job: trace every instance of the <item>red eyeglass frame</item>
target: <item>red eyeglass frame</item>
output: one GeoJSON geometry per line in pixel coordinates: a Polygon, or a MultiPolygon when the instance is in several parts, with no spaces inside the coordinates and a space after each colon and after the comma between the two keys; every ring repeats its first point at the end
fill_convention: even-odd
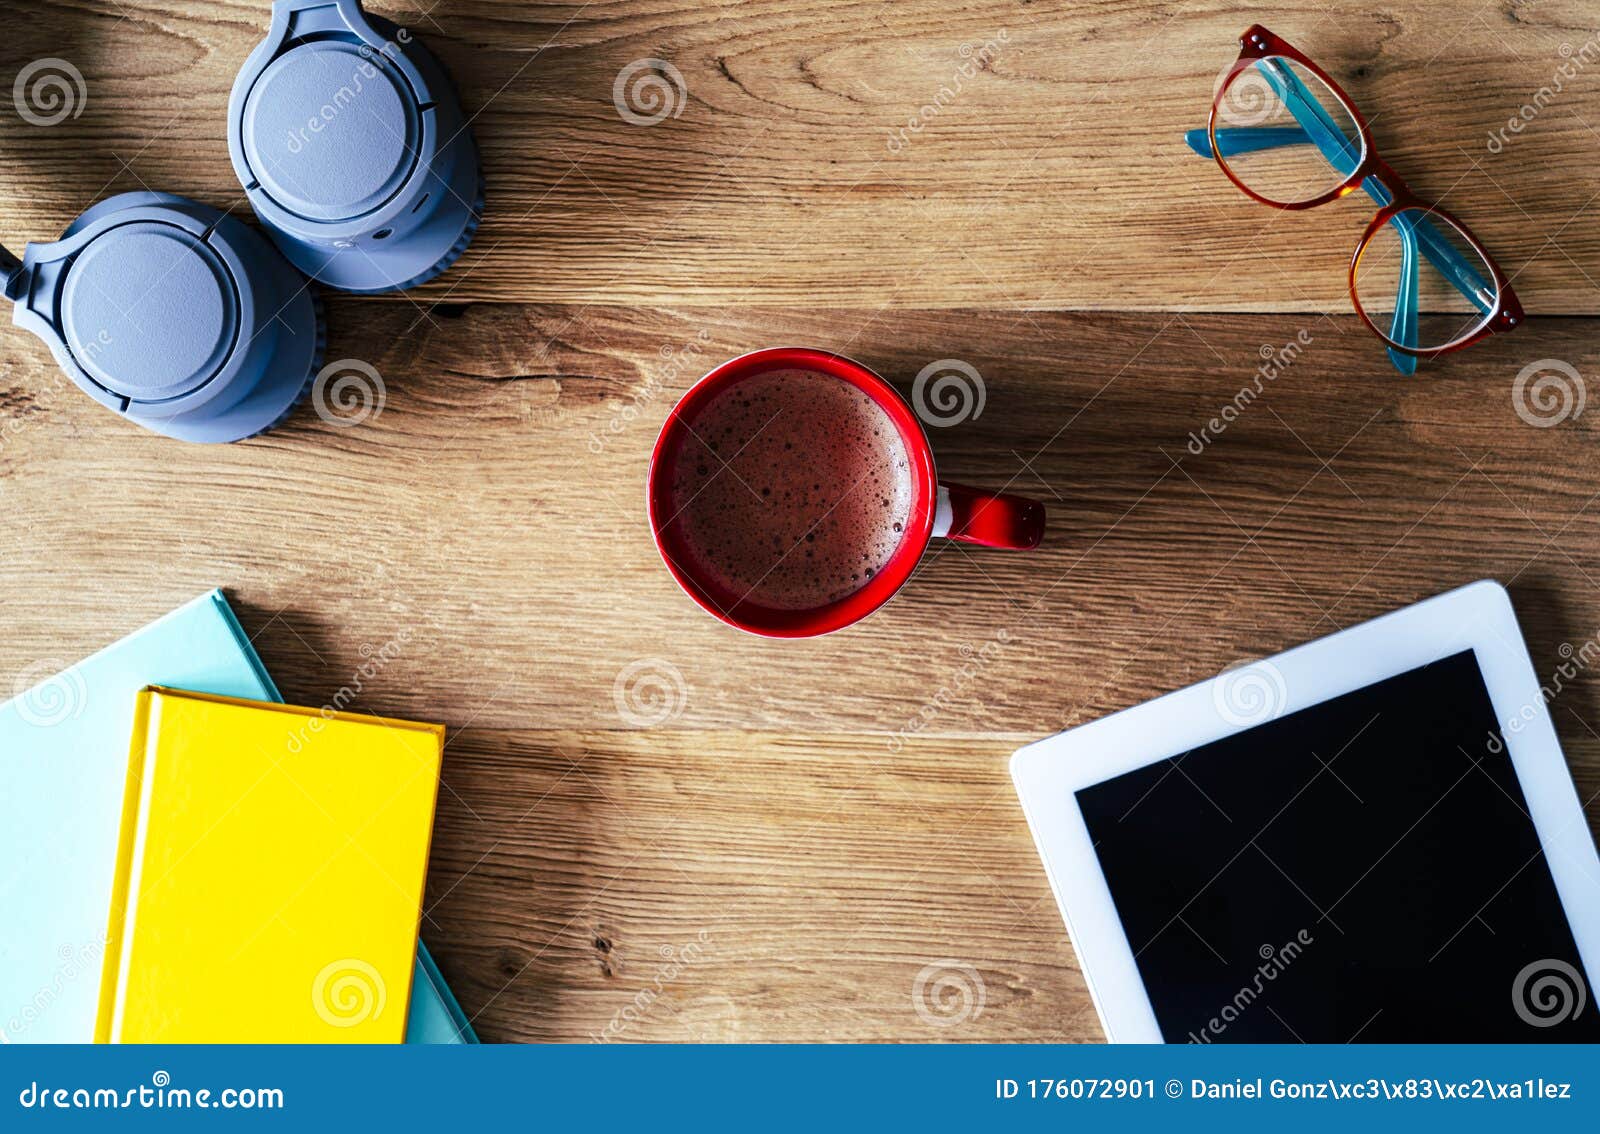
{"type": "Polygon", "coordinates": [[[1502,268],[1468,226],[1443,207],[1421,200],[1387,162],[1378,156],[1369,125],[1351,97],[1325,70],[1296,48],[1261,25],[1253,25],[1242,34],[1240,55],[1217,90],[1207,122],[1207,134],[1214,159],[1228,178],[1242,192],[1259,203],[1288,211],[1304,211],[1343,197],[1358,189],[1368,177],[1376,177],[1392,197],[1389,204],[1380,208],[1358,242],[1349,266],[1348,290],[1354,308],[1367,326],[1393,349],[1422,358],[1432,358],[1468,347],[1491,335],[1512,330],[1524,320],[1524,311],[1502,268]],[[1278,56],[1298,64],[1321,80],[1341,101],[1354,122],[1362,144],[1362,156],[1353,172],[1330,191],[1307,201],[1288,203],[1269,200],[1246,186],[1228,165],[1217,142],[1218,116],[1226,95],[1238,75],[1261,59],[1278,56]],[[1439,347],[1409,347],[1395,341],[1370,317],[1361,304],[1356,283],[1360,262],[1373,237],[1393,218],[1408,209],[1437,216],[1455,227],[1488,266],[1500,309],[1469,335],[1439,347]]]}

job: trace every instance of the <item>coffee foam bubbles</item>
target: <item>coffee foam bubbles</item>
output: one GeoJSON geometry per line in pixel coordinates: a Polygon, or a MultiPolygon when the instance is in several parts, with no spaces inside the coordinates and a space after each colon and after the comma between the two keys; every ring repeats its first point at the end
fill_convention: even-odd
{"type": "Polygon", "coordinates": [[[834,376],[800,369],[783,369],[756,375],[730,386],[684,422],[689,433],[672,467],[672,505],[682,537],[683,567],[738,601],[744,599],[776,609],[810,609],[834,602],[861,588],[886,565],[902,541],[909,520],[912,488],[909,453],[892,420],[865,392],[834,376]]]}

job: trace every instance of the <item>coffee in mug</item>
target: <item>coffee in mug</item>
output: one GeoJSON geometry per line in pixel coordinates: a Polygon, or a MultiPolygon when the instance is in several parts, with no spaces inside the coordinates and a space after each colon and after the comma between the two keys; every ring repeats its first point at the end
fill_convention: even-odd
{"type": "Polygon", "coordinates": [[[682,518],[683,566],[744,599],[779,610],[807,609],[834,602],[859,589],[887,564],[904,537],[911,506],[911,473],[908,453],[893,422],[867,393],[824,372],[790,368],[764,373],[723,391],[683,419],[687,436],[671,468],[671,506],[682,518]]]}
{"type": "Polygon", "coordinates": [[[830,352],[809,348],[772,348],[741,356],[713,369],[667,415],[649,469],[648,508],[656,545],[674,579],[706,610],[739,629],[770,637],[809,637],[847,627],[882,606],[909,579],[932,537],[940,536],[989,547],[1032,548],[1043,538],[1044,509],[1036,500],[937,481],[931,447],[913,410],[891,385],[862,365],[830,352]]]}

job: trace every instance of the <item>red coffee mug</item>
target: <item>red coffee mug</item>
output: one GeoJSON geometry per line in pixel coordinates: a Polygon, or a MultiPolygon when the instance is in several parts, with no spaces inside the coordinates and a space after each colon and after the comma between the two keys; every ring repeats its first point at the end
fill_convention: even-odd
{"type": "Polygon", "coordinates": [[[1044,532],[1045,512],[1042,503],[1006,493],[994,493],[937,481],[932,450],[913,409],[887,382],[860,363],[826,351],[806,348],[769,348],[734,358],[711,371],[683,396],[666,420],[653,451],[648,482],[648,507],[656,545],[671,575],[700,606],[728,624],[753,634],[793,639],[832,632],[860,620],[887,602],[910,577],[934,535],[994,548],[1031,549],[1038,545],[1044,532]],[[897,427],[911,466],[911,506],[903,537],[884,567],[854,592],[824,605],[803,610],[779,609],[757,603],[687,569],[695,558],[687,553],[671,497],[671,471],[689,431],[684,423],[710,400],[745,379],[776,370],[794,368],[824,373],[849,383],[869,395],[897,427]]]}

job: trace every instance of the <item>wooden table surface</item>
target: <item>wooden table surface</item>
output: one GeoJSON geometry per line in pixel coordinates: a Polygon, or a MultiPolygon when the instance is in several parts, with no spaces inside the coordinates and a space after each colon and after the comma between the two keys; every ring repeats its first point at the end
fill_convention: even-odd
{"type": "MultiPolygon", "coordinates": [[[[1600,426],[1514,394],[1519,373],[1557,378],[1575,398],[1600,361],[1600,58],[1591,4],[1364,3],[1293,12],[1233,4],[979,0],[949,3],[398,0],[372,6],[424,38],[457,77],[486,162],[489,208],[475,243],[450,273],[404,297],[329,299],[330,359],[360,359],[383,375],[381,413],[329,422],[305,405],[278,431],[231,447],[183,446],[118,420],[72,389],[30,335],[0,333],[0,695],[45,660],[73,661],[212,585],[224,586],[287,698],[315,706],[358,684],[355,708],[451,726],[422,933],[484,1040],[1099,1040],[1101,1031],[1006,773],[1018,745],[1481,576],[1509,584],[1541,675],[1600,633],[1600,426]],[[930,361],[960,359],[982,375],[983,411],[931,434],[944,476],[1043,498],[1051,530],[1035,554],[937,547],[896,602],[865,623],[827,639],[779,645],[739,635],[695,610],[662,569],[645,523],[642,486],[651,443],[675,397],[717,360],[779,342],[848,352],[906,388],[930,361]],[[1348,309],[1343,268],[1367,211],[1353,199],[1304,215],[1253,206],[1184,146],[1245,26],[1258,18],[1318,58],[1361,102],[1392,165],[1466,218],[1506,265],[1534,319],[1520,331],[1400,378],[1348,309]],[[625,119],[613,86],[640,59],[670,88],[670,115],[654,125],[625,119]],[[1191,441],[1291,341],[1298,357],[1209,445],[1191,441]],[[1496,151],[1489,138],[1526,104],[1533,113],[1496,151]]],[[[153,186],[249,213],[226,157],[225,106],[231,78],[266,26],[265,0],[53,0],[6,24],[0,91],[33,59],[67,59],[84,78],[77,116],[36,128],[0,99],[0,238],[48,240],[102,193],[153,186]]],[[[1593,826],[1600,818],[1600,682],[1582,672],[1550,706],[1593,826]]]]}

